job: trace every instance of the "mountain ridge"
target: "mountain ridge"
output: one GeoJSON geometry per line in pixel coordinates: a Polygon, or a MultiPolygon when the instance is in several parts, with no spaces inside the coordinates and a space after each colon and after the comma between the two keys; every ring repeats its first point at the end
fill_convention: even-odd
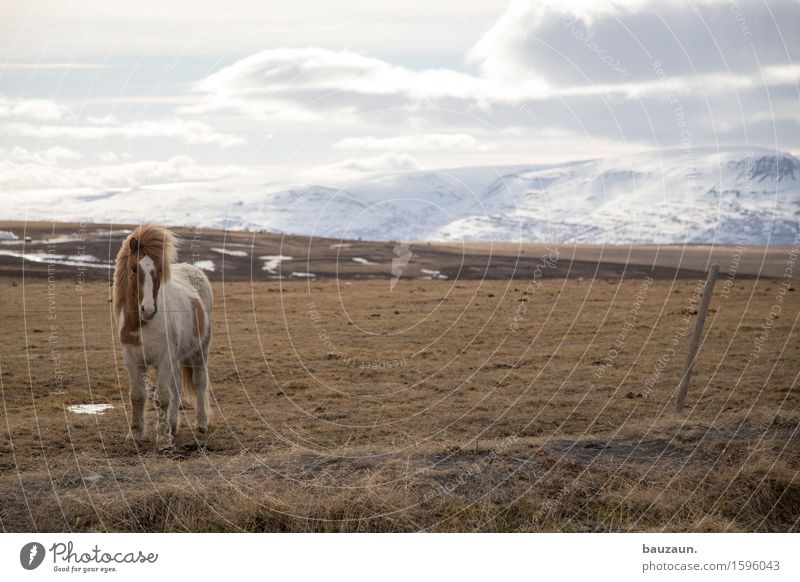
{"type": "Polygon", "coordinates": [[[789,153],[765,149],[732,147],[727,149],[665,150],[622,157],[537,165],[477,166],[436,170],[411,170],[376,172],[351,181],[277,186],[253,178],[170,184],[156,184],[118,190],[77,190],[59,194],[35,193],[23,205],[6,205],[5,218],[50,219],[55,213],[60,220],[121,221],[124,215],[175,225],[223,228],[366,240],[507,241],[643,244],[710,244],[774,245],[793,244],[800,230],[800,160],[789,153]]]}

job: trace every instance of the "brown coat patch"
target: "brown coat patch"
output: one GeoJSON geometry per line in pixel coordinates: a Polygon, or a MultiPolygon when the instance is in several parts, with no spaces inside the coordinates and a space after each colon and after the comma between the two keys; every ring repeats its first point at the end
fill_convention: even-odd
{"type": "Polygon", "coordinates": [[[129,323],[132,319],[125,314],[124,319],[123,326],[120,331],[120,338],[123,344],[136,346],[140,346],[141,344],[140,338],[137,332],[141,329],[141,324],[137,316],[137,321],[129,323]]]}

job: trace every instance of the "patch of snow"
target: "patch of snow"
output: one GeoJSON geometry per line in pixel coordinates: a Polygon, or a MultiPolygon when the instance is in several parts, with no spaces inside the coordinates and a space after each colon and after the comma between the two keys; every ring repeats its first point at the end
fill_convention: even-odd
{"type": "Polygon", "coordinates": [[[113,264],[109,261],[100,262],[97,258],[91,255],[69,255],[71,256],[41,252],[20,252],[16,251],[0,250],[0,256],[8,256],[17,258],[21,258],[25,261],[43,264],[51,264],[65,266],[75,266],[108,269],[113,268],[113,264]]]}
{"type": "Polygon", "coordinates": [[[35,241],[35,244],[60,244],[64,243],[75,242],[83,240],[80,236],[76,235],[62,235],[54,237],[48,239],[44,239],[40,241],[35,241]]]}
{"type": "Polygon", "coordinates": [[[359,257],[355,257],[351,259],[357,263],[359,263],[365,265],[375,265],[378,263],[372,262],[364,258],[359,257]]]}
{"type": "Polygon", "coordinates": [[[98,262],[98,259],[92,255],[84,254],[79,255],[69,255],[66,260],[85,263],[93,263],[98,262]]]}
{"type": "Polygon", "coordinates": [[[214,272],[215,270],[215,265],[213,261],[209,260],[200,260],[193,262],[194,266],[199,268],[205,271],[214,272]]]}
{"type": "Polygon", "coordinates": [[[10,241],[14,241],[19,240],[17,235],[10,231],[0,230],[0,240],[10,241]]]}
{"type": "Polygon", "coordinates": [[[302,272],[292,272],[291,275],[292,277],[305,278],[315,278],[317,274],[302,272]]]}
{"type": "Polygon", "coordinates": [[[244,257],[248,256],[248,252],[237,250],[232,250],[225,248],[211,248],[210,250],[217,253],[230,256],[239,257],[244,257]]]}
{"type": "Polygon", "coordinates": [[[67,411],[77,414],[81,414],[96,415],[101,414],[107,410],[115,408],[110,404],[80,404],[78,405],[72,405],[67,407],[67,411]]]}
{"type": "Polygon", "coordinates": [[[268,255],[266,256],[260,256],[259,259],[264,261],[263,270],[269,273],[275,274],[282,261],[292,260],[292,256],[278,255],[268,255]]]}
{"type": "Polygon", "coordinates": [[[437,270],[431,270],[422,268],[420,271],[430,276],[423,279],[446,279],[449,278],[445,275],[441,274],[441,272],[437,270]]]}

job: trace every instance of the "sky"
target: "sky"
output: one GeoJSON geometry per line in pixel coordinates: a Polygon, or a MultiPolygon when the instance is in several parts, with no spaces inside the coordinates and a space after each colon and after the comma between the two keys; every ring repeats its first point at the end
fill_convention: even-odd
{"type": "Polygon", "coordinates": [[[394,2],[275,0],[178,1],[0,0],[0,190],[121,187],[245,176],[331,183],[382,170],[549,163],[691,147],[755,146],[800,153],[800,4],[797,0],[668,2],[559,0],[497,2],[425,0],[394,2]]]}

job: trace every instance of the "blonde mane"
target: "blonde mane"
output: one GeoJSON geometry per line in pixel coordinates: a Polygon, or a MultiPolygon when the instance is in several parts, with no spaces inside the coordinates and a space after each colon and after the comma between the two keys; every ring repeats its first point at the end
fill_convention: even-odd
{"type": "Polygon", "coordinates": [[[145,224],[138,227],[124,240],[116,257],[114,280],[113,308],[116,316],[122,310],[134,312],[138,315],[138,309],[136,305],[136,292],[135,285],[130,284],[130,276],[131,268],[141,257],[149,256],[162,271],[162,279],[165,283],[170,280],[171,265],[177,261],[177,250],[179,242],[176,236],[166,228],[151,224],[145,224]]]}

